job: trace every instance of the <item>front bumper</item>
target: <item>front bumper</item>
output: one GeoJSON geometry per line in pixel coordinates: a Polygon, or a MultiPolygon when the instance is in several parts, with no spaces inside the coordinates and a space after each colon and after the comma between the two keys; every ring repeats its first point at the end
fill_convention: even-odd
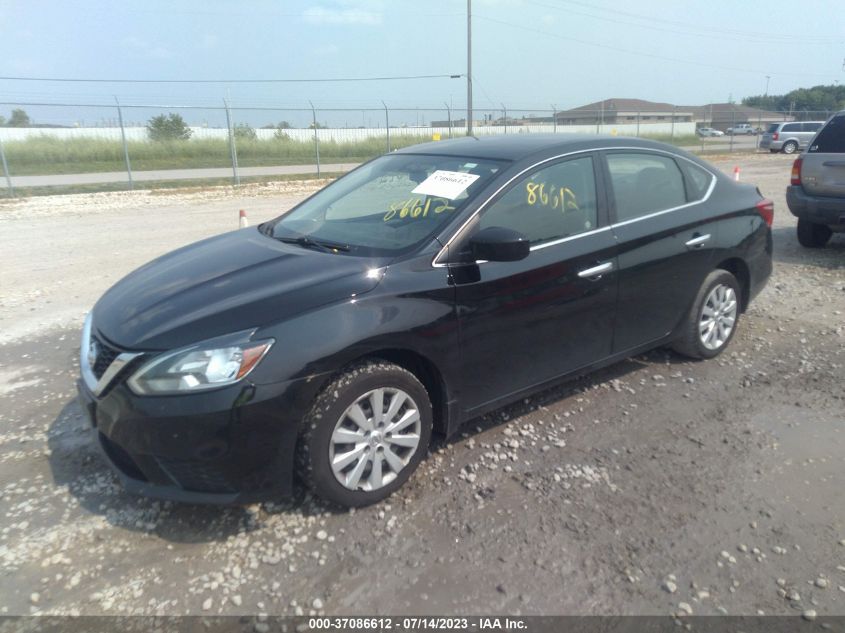
{"type": "Polygon", "coordinates": [[[845,198],[837,198],[808,195],[800,185],[792,185],[787,187],[786,194],[787,205],[791,213],[795,216],[818,224],[822,224],[834,227],[845,226],[845,198]]]}
{"type": "Polygon", "coordinates": [[[77,383],[80,403],[96,433],[97,442],[105,458],[116,472],[126,490],[132,493],[164,499],[195,503],[240,504],[285,497],[292,493],[296,442],[300,423],[315,394],[319,379],[309,378],[265,385],[245,383],[209,392],[176,396],[138,397],[124,384],[118,384],[101,398],[96,398],[81,379],[77,383]]]}

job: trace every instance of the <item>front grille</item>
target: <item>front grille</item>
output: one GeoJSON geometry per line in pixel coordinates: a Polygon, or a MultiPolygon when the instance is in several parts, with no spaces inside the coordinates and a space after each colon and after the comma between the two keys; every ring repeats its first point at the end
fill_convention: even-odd
{"type": "Polygon", "coordinates": [[[230,484],[226,477],[215,468],[212,463],[193,459],[182,459],[166,458],[156,456],[156,460],[159,465],[174,481],[178,485],[187,491],[221,493],[236,492],[235,488],[230,484]]]}
{"type": "Polygon", "coordinates": [[[98,346],[98,352],[93,369],[92,370],[96,378],[99,380],[111,364],[120,353],[120,351],[112,347],[96,337],[93,337],[98,346]]]}

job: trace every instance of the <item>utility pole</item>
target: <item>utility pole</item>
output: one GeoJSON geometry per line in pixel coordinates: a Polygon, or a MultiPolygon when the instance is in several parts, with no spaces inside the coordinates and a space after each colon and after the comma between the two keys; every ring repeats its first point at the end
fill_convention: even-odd
{"type": "Polygon", "coordinates": [[[121,132],[121,136],[124,153],[125,166],[127,171],[129,187],[130,190],[134,189],[134,186],[128,149],[124,125],[122,115],[122,111],[117,97],[114,96],[117,108],[119,124],[121,132]]]}
{"type": "Polygon", "coordinates": [[[766,75],[766,88],[764,94],[764,96],[767,96],[768,94],[769,85],[770,77],[769,75],[766,75]]]}
{"type": "Polygon", "coordinates": [[[314,138],[315,152],[317,175],[318,179],[321,175],[321,170],[319,152],[318,123],[317,124],[316,110],[312,102],[309,100],[309,104],[312,110],[312,123],[314,131],[314,138]]]}
{"type": "Polygon", "coordinates": [[[467,0],[467,135],[472,136],[472,119],[473,115],[472,96],[472,71],[471,38],[472,29],[471,28],[471,0],[467,0]]]}

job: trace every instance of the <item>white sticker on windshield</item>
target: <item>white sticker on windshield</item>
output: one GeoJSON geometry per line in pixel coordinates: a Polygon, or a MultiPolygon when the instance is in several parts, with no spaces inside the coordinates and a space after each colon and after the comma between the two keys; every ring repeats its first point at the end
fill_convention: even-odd
{"type": "Polygon", "coordinates": [[[476,180],[481,176],[473,174],[441,170],[437,170],[417,186],[411,193],[429,195],[454,200],[476,180]]]}

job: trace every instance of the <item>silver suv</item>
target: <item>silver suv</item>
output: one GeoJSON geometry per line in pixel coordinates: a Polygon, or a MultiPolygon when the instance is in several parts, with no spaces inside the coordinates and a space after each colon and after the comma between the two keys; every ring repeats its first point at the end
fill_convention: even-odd
{"type": "Polygon", "coordinates": [[[770,124],[765,133],[761,136],[760,149],[769,149],[772,153],[782,151],[787,154],[791,154],[800,149],[804,149],[824,124],[824,121],[808,121],[806,122],[783,122],[770,124]]]}
{"type": "Polygon", "coordinates": [[[834,115],[811,142],[806,152],[793,162],[791,184],[787,189],[786,196],[789,209],[798,219],[797,232],[799,242],[806,247],[816,248],[824,246],[834,232],[845,232],[845,109],[834,115]]]}

